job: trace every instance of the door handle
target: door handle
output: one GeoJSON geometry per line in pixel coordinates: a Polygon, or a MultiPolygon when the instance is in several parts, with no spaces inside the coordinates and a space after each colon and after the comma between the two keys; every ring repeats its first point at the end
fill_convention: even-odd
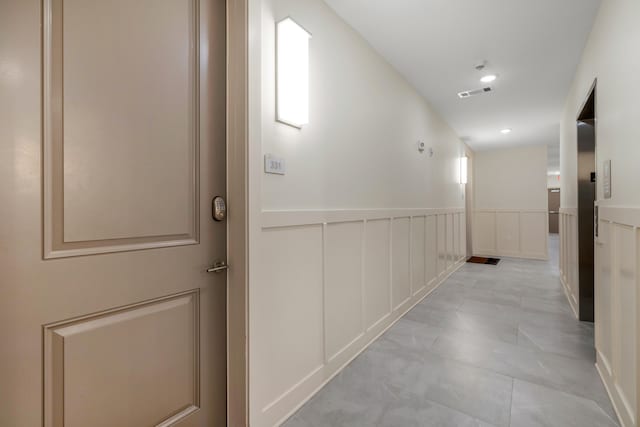
{"type": "Polygon", "coordinates": [[[216,261],[212,267],[206,270],[207,273],[219,273],[225,271],[229,269],[229,265],[224,261],[216,261]]]}

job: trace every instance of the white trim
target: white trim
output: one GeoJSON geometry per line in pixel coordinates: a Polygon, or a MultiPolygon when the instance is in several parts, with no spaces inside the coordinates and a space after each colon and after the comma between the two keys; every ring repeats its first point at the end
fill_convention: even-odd
{"type": "Polygon", "coordinates": [[[261,214],[261,223],[263,229],[329,223],[350,222],[366,220],[404,218],[415,216],[428,216],[449,213],[463,213],[465,208],[441,208],[437,209],[427,208],[408,208],[404,209],[398,208],[396,209],[364,209],[310,210],[264,210],[261,214]]]}

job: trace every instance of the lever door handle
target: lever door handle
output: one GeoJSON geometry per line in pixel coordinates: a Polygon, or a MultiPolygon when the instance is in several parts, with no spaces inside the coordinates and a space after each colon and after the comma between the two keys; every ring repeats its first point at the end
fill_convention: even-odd
{"type": "Polygon", "coordinates": [[[212,267],[206,270],[207,273],[219,273],[225,271],[229,269],[229,265],[224,261],[216,261],[212,267]]]}

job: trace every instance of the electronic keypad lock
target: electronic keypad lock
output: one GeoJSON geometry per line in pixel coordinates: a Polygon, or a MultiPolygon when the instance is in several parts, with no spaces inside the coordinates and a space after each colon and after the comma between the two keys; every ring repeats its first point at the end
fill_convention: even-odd
{"type": "Polygon", "coordinates": [[[218,221],[222,221],[226,219],[227,210],[226,205],[225,199],[220,196],[216,196],[212,202],[212,215],[214,220],[218,221]]]}

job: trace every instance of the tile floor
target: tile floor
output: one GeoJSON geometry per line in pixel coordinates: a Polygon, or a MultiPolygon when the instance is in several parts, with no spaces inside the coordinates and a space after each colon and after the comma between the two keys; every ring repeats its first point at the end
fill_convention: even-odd
{"type": "Polygon", "coordinates": [[[358,357],[285,423],[285,427],[356,427],[363,426],[408,427],[531,427],[538,426],[561,427],[618,427],[617,419],[594,366],[593,324],[578,322],[572,314],[559,281],[557,264],[558,236],[551,236],[549,262],[509,259],[503,259],[498,266],[466,264],[429,296],[408,313],[358,357]]]}

